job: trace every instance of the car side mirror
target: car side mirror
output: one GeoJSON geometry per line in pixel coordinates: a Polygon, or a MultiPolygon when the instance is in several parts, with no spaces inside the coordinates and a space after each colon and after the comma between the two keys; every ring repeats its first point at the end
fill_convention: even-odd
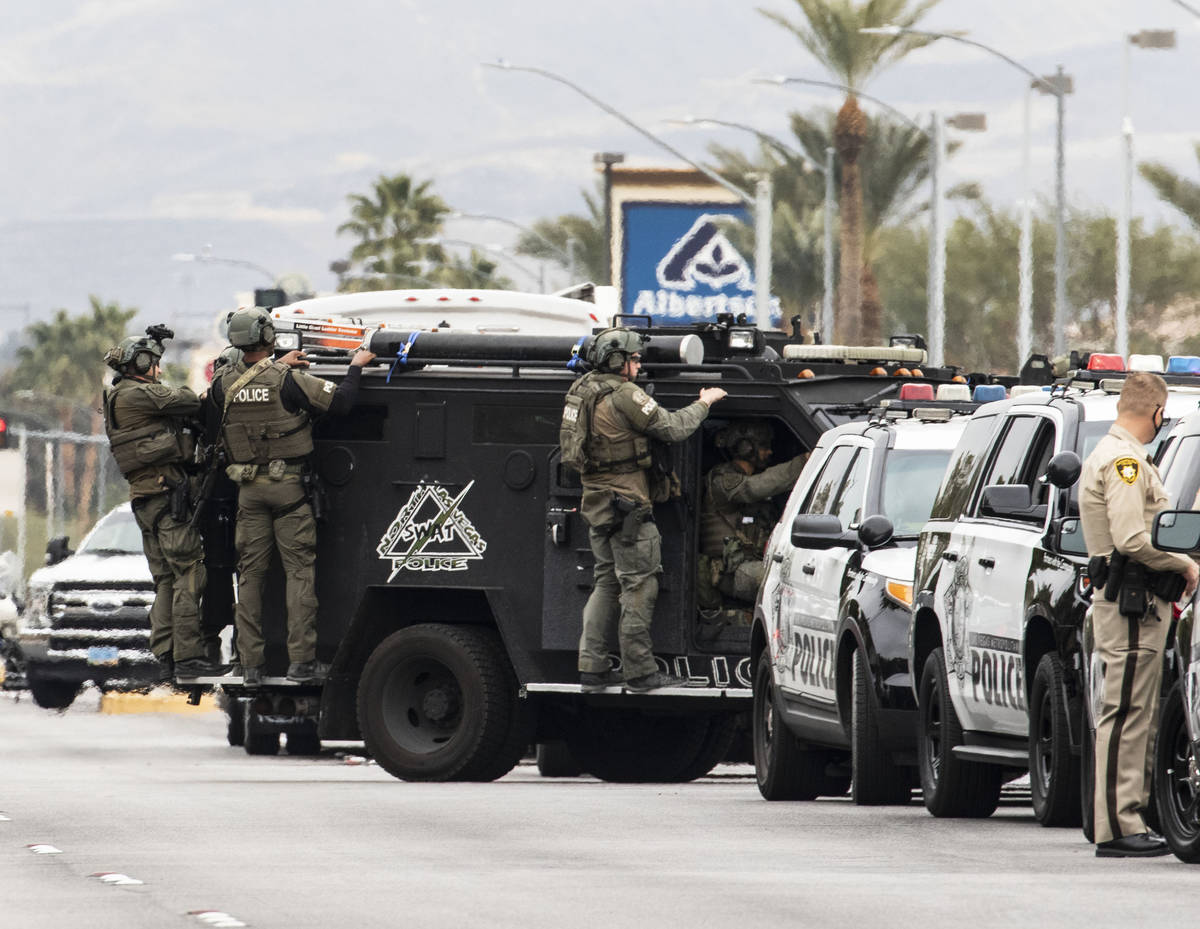
{"type": "Polygon", "coordinates": [[[1032,492],[1029,486],[1021,484],[988,485],[983,489],[980,507],[981,516],[1012,517],[1029,516],[1032,505],[1032,492]]]}
{"type": "Polygon", "coordinates": [[[1082,468],[1082,461],[1074,451],[1064,450],[1053,456],[1048,463],[1046,473],[1046,478],[1053,486],[1064,489],[1073,485],[1079,478],[1082,468]]]}
{"type": "Polygon", "coordinates": [[[1056,551],[1068,555],[1084,555],[1088,554],[1082,530],[1081,521],[1078,517],[1066,517],[1057,521],[1055,526],[1054,545],[1056,551]]]}
{"type": "Polygon", "coordinates": [[[46,549],[45,563],[47,566],[58,564],[74,553],[68,546],[69,542],[69,537],[65,536],[60,536],[51,539],[47,544],[46,549]]]}
{"type": "Polygon", "coordinates": [[[825,514],[818,515],[810,514],[798,514],[793,521],[790,536],[792,545],[797,548],[812,549],[826,549],[839,546],[856,544],[857,534],[845,530],[836,516],[825,514]]]}
{"type": "Polygon", "coordinates": [[[1159,513],[1155,518],[1152,531],[1152,544],[1160,550],[1190,554],[1200,550],[1200,511],[1184,510],[1169,510],[1159,513]]]}
{"type": "Polygon", "coordinates": [[[869,549],[879,548],[891,541],[894,531],[893,523],[886,517],[881,515],[874,515],[865,519],[859,527],[857,535],[862,545],[869,549]]]}

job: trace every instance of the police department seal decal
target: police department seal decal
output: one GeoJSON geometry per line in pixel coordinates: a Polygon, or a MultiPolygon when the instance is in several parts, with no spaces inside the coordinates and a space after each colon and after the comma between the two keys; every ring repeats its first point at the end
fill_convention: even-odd
{"type": "Polygon", "coordinates": [[[377,547],[377,552],[381,560],[390,561],[392,567],[389,582],[402,570],[439,572],[468,570],[470,561],[482,559],[487,544],[461,509],[463,502],[475,482],[471,481],[454,498],[442,485],[420,484],[391,523],[377,547]]]}
{"type": "Polygon", "coordinates": [[[1136,459],[1128,457],[1116,459],[1115,466],[1116,470],[1121,480],[1128,485],[1132,485],[1137,479],[1139,472],[1139,464],[1136,459]]]}

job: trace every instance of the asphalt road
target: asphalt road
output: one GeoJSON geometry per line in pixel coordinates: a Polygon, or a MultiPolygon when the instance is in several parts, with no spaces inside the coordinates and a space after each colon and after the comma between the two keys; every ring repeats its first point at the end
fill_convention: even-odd
{"type": "Polygon", "coordinates": [[[1170,858],[1137,861],[1097,860],[1077,829],[1042,829],[1017,795],[985,821],[937,821],[917,803],[905,808],[856,808],[846,799],[771,804],[760,799],[748,766],[720,767],[712,777],[686,785],[610,785],[590,779],[543,779],[529,763],[494,784],[404,784],[371,764],[349,763],[338,753],[361,751],[361,746],[337,745],[318,758],[251,757],[225,744],[223,715],[103,715],[86,692],[72,709],[61,715],[5,695],[0,705],[0,926],[25,928],[164,929],[177,926],[330,927],[510,927],[524,929],[675,927],[991,927],[1193,925],[1200,907],[1199,872],[1170,858]],[[105,883],[101,874],[126,876],[141,883],[105,883]]]}

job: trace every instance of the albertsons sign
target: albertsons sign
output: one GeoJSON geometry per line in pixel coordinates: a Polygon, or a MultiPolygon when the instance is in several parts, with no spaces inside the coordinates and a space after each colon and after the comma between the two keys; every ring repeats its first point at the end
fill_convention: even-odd
{"type": "MultiPolygon", "coordinates": [[[[622,304],[624,313],[648,316],[661,323],[708,322],[721,313],[745,314],[752,322],[755,318],[753,266],[731,242],[725,232],[731,225],[749,221],[747,209],[723,204],[625,202],[623,206],[622,304]]],[[[782,316],[777,297],[772,299],[771,318],[776,325],[782,316]]]]}

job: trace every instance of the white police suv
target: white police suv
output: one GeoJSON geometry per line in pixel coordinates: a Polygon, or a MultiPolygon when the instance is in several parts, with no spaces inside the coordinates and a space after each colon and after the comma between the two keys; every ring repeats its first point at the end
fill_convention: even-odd
{"type": "MultiPolygon", "coordinates": [[[[1088,603],[1085,576],[1086,554],[1078,528],[1075,484],[1083,460],[1114,421],[1124,363],[1116,357],[1092,355],[1091,371],[1077,374],[1069,385],[1039,389],[981,407],[966,426],[918,543],[910,653],[918,705],[918,766],[926,808],[936,816],[988,816],[995,810],[1003,782],[1029,771],[1035,816],[1045,825],[1078,823],[1080,815],[1080,771],[1082,696],[1080,633],[1088,603]]],[[[1200,389],[1171,387],[1165,416],[1171,421],[1198,407],[1200,389]]]]}
{"type": "Polygon", "coordinates": [[[969,417],[951,413],[971,410],[967,386],[943,385],[937,403],[931,386],[914,384],[903,389],[901,402],[863,422],[854,422],[826,432],[815,447],[765,551],[766,570],[756,606],[751,641],[753,677],[753,749],[758,787],[766,800],[805,799],[845,793],[852,779],[854,801],[863,804],[908,802],[915,782],[914,713],[907,649],[916,536],[926,519],[944,469],[969,417]]]}

